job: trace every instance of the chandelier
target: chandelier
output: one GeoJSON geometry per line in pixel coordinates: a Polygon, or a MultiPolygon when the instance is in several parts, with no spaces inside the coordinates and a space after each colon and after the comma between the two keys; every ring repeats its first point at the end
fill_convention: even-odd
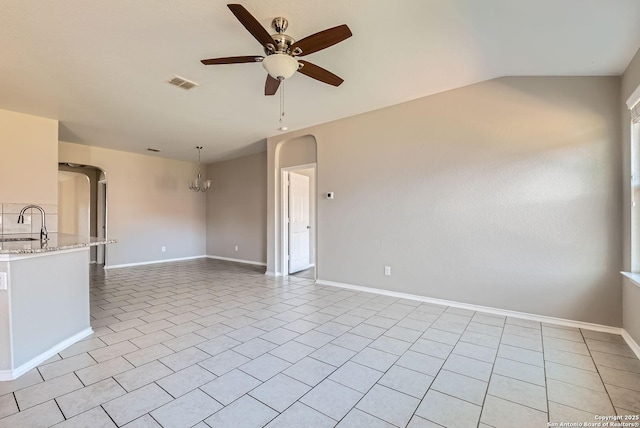
{"type": "Polygon", "coordinates": [[[203,147],[201,146],[197,146],[198,152],[198,171],[197,178],[193,179],[189,184],[189,189],[195,192],[206,192],[211,186],[211,180],[203,180],[200,170],[200,152],[203,147]]]}

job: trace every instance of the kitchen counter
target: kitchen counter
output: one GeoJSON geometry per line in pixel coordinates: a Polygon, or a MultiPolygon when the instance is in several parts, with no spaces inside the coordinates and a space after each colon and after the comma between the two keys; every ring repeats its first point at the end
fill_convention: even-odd
{"type": "Polygon", "coordinates": [[[91,237],[57,233],[49,233],[49,240],[41,243],[39,234],[22,234],[0,235],[0,257],[3,255],[29,254],[51,252],[81,248],[87,248],[92,246],[116,243],[118,240],[112,239],[91,237]],[[12,241],[2,242],[3,239],[26,238],[26,237],[35,238],[35,240],[27,241],[12,241]]]}
{"type": "Polygon", "coordinates": [[[32,241],[9,241],[0,243],[0,381],[13,380],[69,346],[92,333],[90,322],[89,262],[91,246],[115,243],[116,240],[51,233],[47,242],[41,242],[38,234],[0,235],[1,239],[33,237],[37,239],[32,241]]]}

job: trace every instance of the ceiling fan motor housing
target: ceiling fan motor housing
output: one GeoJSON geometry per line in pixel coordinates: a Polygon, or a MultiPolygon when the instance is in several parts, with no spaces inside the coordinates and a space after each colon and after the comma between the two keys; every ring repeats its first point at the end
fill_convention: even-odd
{"type": "Polygon", "coordinates": [[[274,53],[290,53],[290,47],[295,43],[295,39],[288,35],[284,34],[288,27],[288,20],[283,17],[277,17],[272,20],[271,26],[276,30],[277,34],[272,34],[271,36],[274,42],[273,51],[269,47],[265,47],[265,52],[267,56],[274,53]]]}

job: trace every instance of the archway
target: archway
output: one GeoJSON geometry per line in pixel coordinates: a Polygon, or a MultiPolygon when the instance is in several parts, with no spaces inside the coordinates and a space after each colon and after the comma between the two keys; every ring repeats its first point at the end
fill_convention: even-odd
{"type": "Polygon", "coordinates": [[[317,257],[317,239],[318,235],[317,218],[317,148],[315,136],[305,135],[284,141],[278,144],[275,150],[276,205],[275,203],[276,232],[276,261],[274,274],[278,276],[289,276],[289,264],[294,246],[290,244],[292,234],[290,229],[292,225],[290,221],[289,174],[296,173],[309,177],[310,188],[309,213],[309,266],[312,279],[316,279],[318,262],[317,257]]]}
{"type": "MultiPolygon", "coordinates": [[[[59,163],[59,206],[63,207],[58,219],[60,233],[85,234],[95,237],[103,238],[107,236],[107,185],[106,174],[101,168],[89,165],[70,163],[59,163]],[[82,194],[81,181],[73,178],[74,182],[68,182],[72,177],[82,176],[87,183],[88,199],[85,203],[82,194]],[[77,215],[83,204],[86,204],[87,214],[85,231],[85,219],[77,215]],[[71,192],[76,192],[72,196],[71,192]]],[[[107,258],[107,250],[105,245],[90,247],[90,262],[105,266],[107,258]]]]}

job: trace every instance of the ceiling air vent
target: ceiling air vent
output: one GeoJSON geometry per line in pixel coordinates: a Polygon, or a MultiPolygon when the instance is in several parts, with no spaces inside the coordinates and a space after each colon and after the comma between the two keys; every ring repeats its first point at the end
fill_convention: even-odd
{"type": "Polygon", "coordinates": [[[153,152],[160,152],[160,150],[159,149],[151,148],[147,148],[148,151],[153,152]]]}
{"type": "Polygon", "coordinates": [[[198,86],[198,84],[192,81],[188,80],[176,75],[174,77],[167,81],[167,83],[174,85],[183,89],[188,90],[198,86]]]}

